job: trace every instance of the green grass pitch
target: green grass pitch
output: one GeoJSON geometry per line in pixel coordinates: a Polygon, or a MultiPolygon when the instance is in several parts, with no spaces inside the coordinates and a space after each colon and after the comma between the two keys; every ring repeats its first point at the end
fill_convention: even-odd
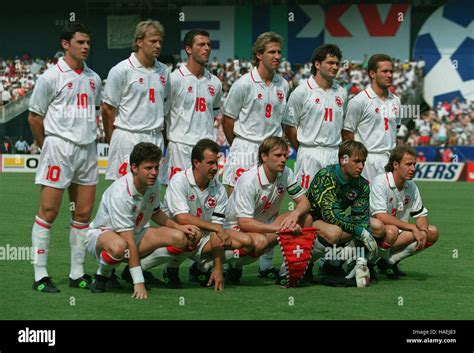
{"type": "MultiPolygon", "coordinates": [[[[257,263],[245,267],[241,286],[229,286],[221,293],[187,282],[189,260],[181,267],[181,277],[185,285],[183,290],[150,289],[148,301],[138,301],[131,298],[131,286],[124,290],[95,295],[86,290],[68,288],[67,283],[69,268],[69,217],[67,196],[63,201],[60,215],[53,226],[48,267],[49,272],[61,290],[60,294],[45,294],[32,291],[33,268],[29,260],[0,259],[2,285],[0,292],[1,311],[0,319],[38,320],[79,319],[145,319],[150,320],[173,319],[291,319],[331,320],[335,319],[432,320],[473,319],[474,315],[474,252],[473,222],[474,184],[465,183],[418,182],[425,205],[430,211],[428,219],[440,229],[440,240],[435,246],[420,254],[404,260],[402,267],[409,275],[398,281],[389,280],[382,276],[378,284],[363,289],[314,286],[301,288],[285,289],[256,277],[257,263]]],[[[31,226],[38,207],[39,187],[34,185],[34,174],[3,174],[0,179],[0,248],[31,246],[31,226]]],[[[96,199],[96,211],[102,193],[109,184],[101,178],[96,199]]],[[[95,272],[97,266],[89,255],[86,260],[86,270],[91,274],[95,272]]],[[[280,252],[275,251],[274,265],[279,265],[281,260],[280,252]]],[[[161,278],[162,268],[156,268],[152,272],[161,278]]],[[[288,208],[288,200],[284,201],[282,209],[288,208]]]]}

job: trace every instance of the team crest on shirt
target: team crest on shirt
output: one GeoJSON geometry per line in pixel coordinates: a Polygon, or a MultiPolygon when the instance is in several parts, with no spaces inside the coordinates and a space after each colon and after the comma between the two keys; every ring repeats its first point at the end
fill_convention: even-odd
{"type": "Polygon", "coordinates": [[[209,196],[206,201],[206,206],[209,208],[215,208],[217,203],[217,201],[215,197],[213,196],[209,196]]]}
{"type": "Polygon", "coordinates": [[[391,203],[393,201],[393,197],[390,197],[389,199],[389,203],[391,203]]]}
{"type": "Polygon", "coordinates": [[[262,202],[266,202],[267,201],[267,197],[265,196],[262,197],[262,202]]]}
{"type": "Polygon", "coordinates": [[[405,195],[403,203],[405,204],[403,205],[407,205],[410,201],[410,197],[407,195],[405,195]]]}
{"type": "Polygon", "coordinates": [[[284,191],[284,186],[282,184],[278,184],[277,189],[278,196],[279,195],[281,195],[284,191]]]}
{"type": "Polygon", "coordinates": [[[315,101],[316,104],[319,104],[320,103],[320,99],[318,98],[316,98],[315,101]]]}
{"type": "Polygon", "coordinates": [[[72,81],[71,83],[70,81],[67,85],[68,89],[72,89],[73,85],[72,81]]]}
{"type": "Polygon", "coordinates": [[[208,86],[208,91],[211,96],[214,97],[216,92],[215,93],[215,89],[214,85],[210,84],[208,86]]]}
{"type": "Polygon", "coordinates": [[[398,116],[398,107],[399,106],[395,105],[392,107],[392,111],[395,116],[398,116]]]}
{"type": "Polygon", "coordinates": [[[192,202],[193,201],[195,200],[195,195],[193,194],[191,194],[188,199],[188,200],[192,202]]]}
{"type": "Polygon", "coordinates": [[[337,96],[335,97],[335,101],[338,107],[342,107],[343,103],[343,101],[341,97],[337,96]]]}
{"type": "Polygon", "coordinates": [[[376,108],[375,111],[375,113],[379,113],[379,108],[376,108]]]}
{"type": "Polygon", "coordinates": [[[166,84],[166,78],[162,75],[160,75],[160,82],[164,87],[166,84]]]}
{"type": "Polygon", "coordinates": [[[92,90],[95,92],[96,88],[96,85],[95,80],[91,79],[89,79],[89,84],[92,90]]]}
{"type": "Polygon", "coordinates": [[[140,84],[143,84],[144,82],[144,78],[142,77],[140,77],[138,81],[139,81],[140,84]]]}
{"type": "Polygon", "coordinates": [[[193,89],[192,85],[191,87],[190,85],[187,90],[189,92],[187,93],[192,93],[193,89]]]}
{"type": "Polygon", "coordinates": [[[284,99],[284,92],[280,90],[277,90],[277,97],[279,102],[282,103],[284,99]]]}
{"type": "Polygon", "coordinates": [[[356,199],[357,195],[355,191],[352,190],[348,192],[347,195],[347,199],[351,200],[352,201],[356,199]]]}
{"type": "Polygon", "coordinates": [[[152,194],[149,199],[149,202],[152,203],[153,203],[155,199],[155,195],[152,194]]]}
{"type": "Polygon", "coordinates": [[[263,93],[258,93],[257,98],[257,100],[262,100],[263,95],[261,94],[263,93]]]}

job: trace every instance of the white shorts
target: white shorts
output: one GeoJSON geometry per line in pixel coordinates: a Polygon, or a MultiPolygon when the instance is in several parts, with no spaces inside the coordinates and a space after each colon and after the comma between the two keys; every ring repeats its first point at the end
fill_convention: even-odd
{"type": "Polygon", "coordinates": [[[98,168],[98,162],[97,147],[95,142],[85,145],[78,145],[71,142],[55,136],[47,136],[44,142],[43,148],[40,157],[38,168],[36,172],[35,183],[60,189],[65,189],[69,187],[71,183],[82,185],[95,185],[99,183],[98,168]]]}
{"type": "Polygon", "coordinates": [[[362,176],[370,182],[379,174],[385,173],[385,167],[388,163],[389,159],[389,152],[385,153],[370,153],[369,151],[367,158],[364,168],[362,172],[362,176]]]}
{"type": "Polygon", "coordinates": [[[213,262],[214,260],[211,254],[209,254],[203,255],[202,253],[203,249],[210,240],[210,232],[206,231],[202,231],[202,236],[197,246],[197,250],[193,253],[191,257],[197,264],[198,268],[213,267],[213,262]]]}
{"type": "Polygon", "coordinates": [[[141,142],[148,142],[157,145],[163,153],[164,145],[163,136],[160,130],[151,130],[144,132],[134,132],[116,128],[113,132],[109,150],[108,163],[105,178],[109,180],[116,180],[130,171],[129,166],[129,156],[135,145],[141,142]]]}
{"type": "Polygon", "coordinates": [[[168,145],[162,172],[160,179],[160,183],[167,185],[174,174],[178,172],[186,169],[191,166],[191,158],[192,150],[193,146],[174,142],[170,141],[168,145]]]}
{"type": "MultiPolygon", "coordinates": [[[[102,229],[92,228],[87,231],[85,238],[85,242],[86,252],[90,253],[99,263],[100,259],[100,252],[97,248],[97,243],[98,239],[103,233],[107,231],[112,231],[109,229],[102,229]]],[[[139,233],[135,234],[135,242],[138,247],[146,232],[150,228],[143,228],[139,233]]]]}
{"type": "Polygon", "coordinates": [[[231,147],[224,166],[223,184],[227,185],[234,186],[242,173],[257,165],[258,163],[258,153],[259,143],[249,141],[236,136],[231,147]]]}
{"type": "Polygon", "coordinates": [[[314,176],[318,173],[318,171],[327,166],[338,163],[338,147],[321,147],[313,146],[315,147],[300,146],[297,153],[297,157],[295,165],[295,175],[300,182],[301,188],[308,189],[314,176]]]}

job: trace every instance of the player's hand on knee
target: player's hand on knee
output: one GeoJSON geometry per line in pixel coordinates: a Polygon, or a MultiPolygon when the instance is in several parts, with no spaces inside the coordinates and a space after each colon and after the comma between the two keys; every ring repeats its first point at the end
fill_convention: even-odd
{"type": "Polygon", "coordinates": [[[377,255],[378,246],[374,238],[371,233],[364,229],[360,237],[361,242],[363,243],[365,247],[368,251],[368,259],[375,259],[377,255]]]}
{"type": "Polygon", "coordinates": [[[415,227],[413,231],[413,234],[417,242],[417,246],[416,250],[419,251],[423,249],[425,247],[427,239],[427,231],[422,231],[415,227]]]}
{"type": "Polygon", "coordinates": [[[211,275],[207,284],[208,287],[212,286],[213,282],[215,291],[220,291],[224,290],[224,280],[222,272],[214,271],[213,271],[211,275]]]}
{"type": "Polygon", "coordinates": [[[134,291],[132,295],[132,298],[137,299],[147,299],[147,291],[145,287],[144,283],[136,283],[138,284],[134,284],[134,291]]]}

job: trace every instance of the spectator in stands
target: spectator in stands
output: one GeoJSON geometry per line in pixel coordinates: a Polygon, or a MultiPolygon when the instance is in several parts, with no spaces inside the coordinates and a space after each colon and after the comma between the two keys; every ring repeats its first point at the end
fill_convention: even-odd
{"type": "Polygon", "coordinates": [[[33,140],[33,142],[30,147],[30,154],[40,154],[41,152],[41,150],[37,144],[36,140],[33,140]]]}
{"type": "Polygon", "coordinates": [[[1,146],[1,153],[6,154],[11,154],[12,152],[12,146],[10,140],[8,136],[6,136],[5,135],[4,140],[1,146]]]}
{"type": "Polygon", "coordinates": [[[417,163],[422,162],[426,162],[426,157],[422,151],[421,151],[417,153],[416,161],[417,163]]]}
{"type": "Polygon", "coordinates": [[[16,153],[21,154],[27,154],[30,148],[28,144],[23,138],[23,136],[20,136],[19,140],[15,143],[15,147],[16,153]]]}

